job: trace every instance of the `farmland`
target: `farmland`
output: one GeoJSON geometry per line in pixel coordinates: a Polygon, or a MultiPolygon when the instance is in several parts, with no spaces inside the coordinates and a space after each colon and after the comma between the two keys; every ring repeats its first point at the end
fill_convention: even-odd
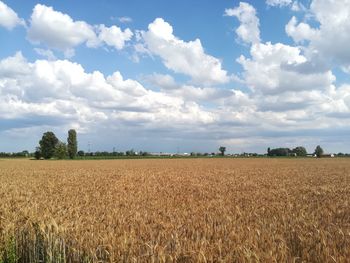
{"type": "Polygon", "coordinates": [[[0,258],[9,262],[222,262],[349,262],[350,253],[350,162],[346,159],[181,159],[167,160],[35,161],[25,160],[0,160],[0,258]]]}

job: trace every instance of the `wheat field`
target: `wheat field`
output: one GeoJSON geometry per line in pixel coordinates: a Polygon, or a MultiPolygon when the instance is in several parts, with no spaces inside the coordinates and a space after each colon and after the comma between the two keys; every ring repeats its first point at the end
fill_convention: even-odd
{"type": "Polygon", "coordinates": [[[350,159],[201,159],[146,160],[50,161],[12,160],[0,160],[0,262],[197,262],[350,262],[350,159]]]}

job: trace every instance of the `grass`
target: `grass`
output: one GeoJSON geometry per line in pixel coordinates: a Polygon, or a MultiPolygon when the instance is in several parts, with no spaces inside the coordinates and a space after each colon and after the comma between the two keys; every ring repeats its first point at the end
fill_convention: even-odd
{"type": "Polygon", "coordinates": [[[5,247],[1,257],[0,258],[0,262],[3,263],[15,263],[18,261],[16,243],[14,237],[9,237],[5,244],[5,247]]]}

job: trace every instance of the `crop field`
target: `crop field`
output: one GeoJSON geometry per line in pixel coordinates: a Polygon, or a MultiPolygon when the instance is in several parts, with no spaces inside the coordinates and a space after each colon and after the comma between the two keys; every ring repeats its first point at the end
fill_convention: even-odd
{"type": "Polygon", "coordinates": [[[350,262],[350,159],[203,159],[147,160],[49,161],[13,160],[0,160],[0,262],[241,262],[350,262]]]}

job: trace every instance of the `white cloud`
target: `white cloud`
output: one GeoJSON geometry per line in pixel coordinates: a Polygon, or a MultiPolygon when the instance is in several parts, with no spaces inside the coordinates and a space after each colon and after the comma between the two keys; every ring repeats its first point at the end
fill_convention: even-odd
{"type": "Polygon", "coordinates": [[[241,106],[247,102],[249,96],[238,91],[226,89],[221,89],[209,87],[199,87],[188,85],[183,85],[175,89],[169,89],[162,91],[172,96],[180,97],[187,101],[192,101],[201,104],[209,103],[216,106],[223,105],[227,103],[231,105],[236,105],[238,108],[235,110],[240,110],[241,106]]]}
{"type": "Polygon", "coordinates": [[[260,42],[259,20],[256,14],[256,10],[253,6],[249,4],[244,2],[240,2],[239,6],[235,8],[231,9],[225,9],[225,16],[235,16],[240,22],[240,26],[235,30],[238,36],[243,42],[248,43],[256,43],[260,42]]]}
{"type": "Polygon", "coordinates": [[[16,12],[4,3],[5,2],[0,1],[0,26],[4,27],[9,30],[11,30],[15,27],[19,25],[25,26],[25,23],[23,19],[19,18],[16,12]]]}
{"type": "Polygon", "coordinates": [[[340,0],[336,1],[324,0],[314,0],[311,5],[311,11],[315,14],[316,18],[320,23],[319,32],[314,38],[311,38],[311,46],[317,50],[323,55],[329,56],[338,62],[346,65],[350,65],[350,56],[348,46],[350,42],[350,25],[349,16],[350,18],[350,0],[340,0]]]}
{"type": "MultiPolygon", "coordinates": [[[[243,66],[242,81],[250,90],[249,97],[239,104],[241,108],[238,112],[233,108],[235,118],[247,118],[252,125],[256,126],[260,123],[259,130],[269,134],[274,130],[281,134],[297,134],[304,130],[313,130],[316,126],[320,129],[329,129],[333,127],[342,127],[342,123],[339,118],[349,117],[348,98],[346,94],[349,90],[343,87],[337,88],[334,84],[336,79],[331,70],[318,54],[319,50],[295,46],[291,46],[280,43],[273,44],[269,42],[261,44],[259,39],[246,37],[247,30],[236,30],[238,36],[247,43],[251,43],[250,58],[241,55],[236,61],[243,66]],[[246,110],[244,115],[242,109],[246,110]]],[[[318,38],[320,33],[304,22],[297,25],[297,19],[293,17],[286,27],[286,31],[300,44],[318,38]]],[[[227,15],[237,16],[241,23],[240,27],[249,28],[251,15],[245,15],[249,18],[244,19],[240,18],[243,11],[251,8],[243,8],[241,2],[240,7],[226,11],[227,15]]],[[[225,111],[230,109],[229,104],[225,104],[225,111]]],[[[255,136],[251,129],[248,136],[255,136]]],[[[255,31],[259,30],[258,26],[252,26],[255,31]]],[[[247,14],[253,14],[247,10],[247,14]]]]}
{"type": "Polygon", "coordinates": [[[92,26],[83,21],[74,21],[69,15],[53,10],[53,8],[38,4],[34,8],[31,17],[28,32],[28,37],[31,42],[38,44],[43,44],[50,48],[54,48],[59,50],[66,51],[71,49],[78,45],[85,43],[89,46],[93,46],[96,40],[96,35],[92,26]]]}
{"type": "Polygon", "coordinates": [[[291,10],[296,12],[301,11],[306,12],[307,10],[307,9],[302,3],[298,1],[294,1],[291,6],[291,10]]]}
{"type": "Polygon", "coordinates": [[[21,52],[17,52],[14,56],[3,59],[0,62],[0,74],[1,78],[13,78],[15,81],[17,76],[27,75],[30,71],[26,60],[23,56],[21,52]]]}
{"type": "Polygon", "coordinates": [[[319,27],[313,27],[309,24],[304,22],[297,23],[296,18],[292,18],[286,27],[287,34],[293,38],[297,42],[301,42],[305,40],[310,42],[308,46],[308,51],[316,56],[329,59],[331,61],[345,68],[350,65],[350,54],[348,51],[348,45],[350,42],[350,34],[346,33],[350,31],[350,19],[349,21],[350,13],[350,0],[340,0],[336,1],[328,0],[313,0],[310,6],[310,12],[315,20],[319,23],[319,27]]]}
{"type": "Polygon", "coordinates": [[[291,4],[292,4],[292,0],[266,0],[266,4],[270,6],[278,6],[282,7],[283,6],[287,6],[291,4]]]}
{"type": "Polygon", "coordinates": [[[306,10],[305,6],[299,1],[297,0],[266,0],[266,4],[269,6],[276,7],[281,7],[279,8],[286,7],[290,7],[291,10],[295,12],[303,11],[307,11],[306,10]]]}
{"type": "Polygon", "coordinates": [[[99,25],[99,34],[98,36],[99,40],[105,42],[107,45],[112,46],[116,49],[119,50],[123,49],[127,41],[130,41],[133,35],[132,31],[128,28],[123,31],[118,27],[116,26],[107,27],[103,25],[99,25]]]}
{"type": "Polygon", "coordinates": [[[145,77],[146,82],[147,81],[158,88],[165,89],[175,89],[179,87],[179,85],[177,84],[172,76],[168,74],[164,74],[154,73],[151,75],[149,75],[145,77]]]}
{"type": "Polygon", "coordinates": [[[286,45],[279,43],[274,44],[268,43],[264,44],[262,43],[253,45],[251,49],[251,58],[240,57],[238,61],[244,69],[245,84],[255,92],[267,94],[276,94],[288,91],[320,90],[324,90],[331,86],[335,79],[335,77],[331,71],[312,72],[312,70],[307,71],[305,68],[310,67],[306,57],[302,55],[300,48],[286,45]]]}
{"type": "Polygon", "coordinates": [[[238,90],[227,89],[211,87],[205,87],[182,84],[177,83],[172,76],[167,74],[162,74],[154,73],[144,77],[145,81],[149,83],[153,86],[159,89],[164,93],[173,97],[179,97],[186,101],[190,101],[195,102],[199,104],[211,103],[213,105],[222,105],[226,104],[235,105],[239,108],[243,105],[245,105],[248,103],[249,99],[248,95],[238,90]]]}
{"type": "MultiPolygon", "coordinates": [[[[177,73],[182,73],[190,76],[194,82],[206,85],[225,83],[229,81],[229,78],[226,71],[222,69],[222,66],[220,60],[212,56],[206,54],[200,40],[198,39],[188,42],[179,39],[174,35],[172,26],[161,18],[158,18],[148,26],[148,31],[144,31],[140,32],[141,37],[144,42],[144,49],[155,55],[161,57],[165,66],[177,73]]],[[[139,46],[137,50],[141,50],[139,46]]]]}
{"type": "Polygon", "coordinates": [[[294,15],[285,27],[286,33],[291,37],[292,37],[295,42],[300,43],[306,40],[310,40],[315,38],[316,36],[317,38],[318,31],[312,28],[307,24],[305,23],[300,23],[297,25],[298,22],[296,17],[294,15]]]}
{"type": "MultiPolygon", "coordinates": [[[[302,54],[300,47],[293,47],[282,44],[261,43],[252,45],[251,50],[251,58],[240,57],[238,61],[244,68],[243,75],[245,83],[251,90],[246,109],[253,109],[255,113],[250,113],[247,117],[253,125],[259,123],[260,136],[265,139],[273,133],[277,137],[291,136],[295,138],[300,136],[305,137],[307,132],[311,136],[323,130],[325,134],[333,134],[329,130],[345,129],[349,128],[342,118],[350,119],[350,89],[346,85],[335,87],[335,77],[331,70],[317,67],[302,54]]],[[[249,137],[257,135],[249,128],[249,137]]]]}
{"type": "MultiPolygon", "coordinates": [[[[235,138],[243,140],[247,137],[260,136],[265,139],[273,133],[287,134],[295,134],[306,129],[338,127],[347,127],[343,119],[350,114],[350,88],[347,84],[337,88],[333,85],[332,75],[327,71],[323,76],[316,73],[300,73],[297,67],[305,61],[298,48],[278,44],[274,45],[269,43],[252,46],[251,59],[242,60],[245,69],[244,80],[251,88],[251,92],[220,88],[185,85],[177,84],[171,75],[152,74],[148,80],[158,84],[159,91],[149,90],[139,82],[131,79],[125,79],[119,71],[107,76],[98,71],[88,72],[79,64],[65,60],[57,60],[49,61],[44,59],[28,62],[20,52],[0,61],[0,113],[1,131],[27,129],[35,127],[60,127],[77,127],[78,132],[90,132],[98,127],[106,131],[124,131],[128,133],[146,134],[147,138],[163,136],[174,139],[180,136],[192,136],[194,140],[222,140],[235,138]],[[268,75],[276,85],[271,87],[255,79],[253,75],[267,79],[268,75]],[[316,77],[320,79],[317,85],[316,77]]],[[[107,136],[102,130],[100,136],[107,136]]]]}
{"type": "Polygon", "coordinates": [[[27,34],[30,41],[35,44],[42,44],[51,49],[59,50],[64,52],[65,57],[69,58],[75,55],[74,47],[85,43],[87,47],[95,48],[104,44],[111,46],[118,50],[120,50],[124,48],[126,42],[131,40],[133,34],[129,28],[123,30],[116,26],[106,27],[105,25],[93,26],[83,21],[75,21],[68,15],[55,10],[51,7],[39,4],[34,7],[31,17],[27,34]]]}
{"type": "Polygon", "coordinates": [[[98,123],[105,125],[116,125],[104,122],[108,120],[123,122],[127,120],[131,123],[148,120],[150,124],[162,126],[167,125],[185,124],[208,123],[214,121],[214,114],[205,110],[197,103],[185,100],[179,96],[172,96],[163,92],[156,92],[145,88],[137,81],[123,78],[119,71],[109,76],[104,76],[99,70],[88,74],[81,65],[67,60],[57,60],[53,61],[43,60],[37,60],[33,63],[27,62],[20,52],[13,56],[0,61],[0,95],[2,118],[13,119],[19,125],[24,118],[30,123],[31,118],[39,117],[35,125],[43,124],[51,118],[60,122],[55,125],[74,124],[85,128],[98,123]],[[169,119],[169,115],[174,117],[169,119]],[[41,119],[44,123],[39,123],[41,119]]]}
{"type": "Polygon", "coordinates": [[[49,60],[56,60],[56,57],[52,51],[52,50],[47,49],[35,48],[34,49],[34,50],[37,54],[46,58],[49,60]]]}
{"type": "Polygon", "coordinates": [[[133,21],[132,18],[125,16],[121,17],[119,17],[118,20],[122,23],[131,23],[133,21]]]}

